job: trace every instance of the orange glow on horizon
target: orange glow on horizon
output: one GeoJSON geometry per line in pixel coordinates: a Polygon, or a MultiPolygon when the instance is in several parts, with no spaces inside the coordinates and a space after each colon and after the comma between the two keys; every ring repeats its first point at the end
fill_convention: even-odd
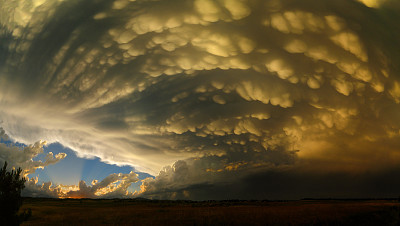
{"type": "Polygon", "coordinates": [[[65,199],[84,199],[89,197],[79,196],[69,196],[67,197],[60,197],[58,198],[65,199]]]}

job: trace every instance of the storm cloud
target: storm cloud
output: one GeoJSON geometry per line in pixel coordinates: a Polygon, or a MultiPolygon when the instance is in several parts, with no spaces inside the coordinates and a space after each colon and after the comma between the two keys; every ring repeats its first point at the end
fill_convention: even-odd
{"type": "MultiPolygon", "coordinates": [[[[75,151],[82,157],[97,157],[108,163],[133,166],[137,170],[159,175],[143,181],[141,195],[153,197],[182,198],[207,198],[201,191],[238,184],[251,183],[246,187],[236,185],[238,197],[252,187],[268,187],[266,182],[257,182],[256,178],[276,183],[271,179],[275,172],[285,178],[317,178],[314,172],[330,175],[363,175],[369,172],[388,172],[396,169],[400,161],[400,89],[399,66],[399,5],[396,1],[314,0],[213,0],[189,0],[150,1],[146,0],[48,1],[1,0],[0,5],[0,113],[1,126],[12,139],[28,144],[41,140],[59,143],[75,151]]],[[[80,191],[93,195],[97,188],[79,184],[80,191]]]]}

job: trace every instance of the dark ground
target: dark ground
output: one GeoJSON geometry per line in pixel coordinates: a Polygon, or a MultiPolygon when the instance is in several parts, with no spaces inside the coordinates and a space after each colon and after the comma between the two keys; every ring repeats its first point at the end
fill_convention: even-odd
{"type": "Polygon", "coordinates": [[[202,202],[184,201],[154,201],[141,199],[125,200],[102,200],[80,199],[49,199],[25,198],[21,211],[29,207],[32,211],[32,217],[21,225],[400,225],[400,204],[398,200],[311,200],[289,201],[206,201],[202,202]]]}

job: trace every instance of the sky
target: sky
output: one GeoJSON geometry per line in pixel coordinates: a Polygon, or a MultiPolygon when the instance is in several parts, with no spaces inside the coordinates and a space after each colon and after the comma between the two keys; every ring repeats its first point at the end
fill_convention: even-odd
{"type": "MultiPolygon", "coordinates": [[[[94,180],[102,180],[107,176],[114,173],[121,173],[126,174],[131,172],[134,168],[130,166],[119,166],[102,162],[99,158],[86,159],[77,157],[75,153],[70,149],[64,147],[58,143],[53,143],[44,148],[43,153],[33,158],[33,161],[45,161],[45,157],[50,151],[54,154],[65,153],[66,157],[61,161],[59,163],[42,168],[37,169],[34,173],[28,175],[28,178],[32,179],[37,177],[39,183],[44,183],[50,181],[54,184],[60,184],[77,185],[82,180],[89,184],[94,180]]],[[[128,191],[133,192],[140,189],[140,181],[132,184],[128,191]]],[[[152,175],[140,172],[136,172],[138,175],[138,179],[144,179],[149,177],[153,177],[152,175]]]]}
{"type": "Polygon", "coordinates": [[[23,195],[38,197],[81,198],[125,198],[140,197],[158,199],[283,199],[316,198],[375,198],[398,197],[400,193],[400,94],[400,26],[400,3],[396,0],[103,0],[0,0],[0,163],[7,161],[11,167],[21,167],[28,179],[23,195]]]}

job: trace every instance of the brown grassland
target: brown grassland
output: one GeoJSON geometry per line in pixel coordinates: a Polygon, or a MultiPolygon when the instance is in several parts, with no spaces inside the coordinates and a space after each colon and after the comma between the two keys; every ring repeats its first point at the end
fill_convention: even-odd
{"type": "Polygon", "coordinates": [[[172,201],[126,200],[56,199],[45,199],[25,198],[21,211],[29,207],[32,211],[32,217],[21,225],[400,225],[400,208],[398,200],[311,200],[289,201],[207,201],[203,202],[181,201],[172,201]]]}

